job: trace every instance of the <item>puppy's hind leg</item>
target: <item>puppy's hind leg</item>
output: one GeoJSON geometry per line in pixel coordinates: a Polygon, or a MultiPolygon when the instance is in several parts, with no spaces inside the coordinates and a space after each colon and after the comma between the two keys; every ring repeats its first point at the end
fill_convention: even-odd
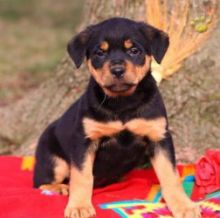
{"type": "Polygon", "coordinates": [[[64,159],[57,156],[59,153],[62,157],[62,153],[57,142],[55,137],[53,133],[54,123],[48,127],[42,135],[39,141],[39,142],[36,153],[36,162],[34,170],[34,187],[39,188],[43,190],[48,190],[60,193],[64,195],[68,195],[68,187],[66,184],[62,184],[69,176],[69,165],[64,159]],[[55,152],[53,151],[56,151],[56,155],[54,154],[55,152]]]}
{"type": "Polygon", "coordinates": [[[58,157],[54,156],[53,159],[53,166],[54,164],[53,171],[53,181],[49,184],[44,183],[43,185],[40,185],[39,189],[43,190],[47,190],[58,193],[64,195],[68,195],[69,191],[69,185],[67,184],[63,184],[65,179],[69,178],[69,166],[66,161],[58,157]]]}

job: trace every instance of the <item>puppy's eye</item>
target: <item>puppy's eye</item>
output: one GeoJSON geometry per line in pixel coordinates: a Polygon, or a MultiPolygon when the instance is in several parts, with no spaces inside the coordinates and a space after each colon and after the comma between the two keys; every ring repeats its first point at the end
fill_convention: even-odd
{"type": "Polygon", "coordinates": [[[99,56],[100,57],[104,57],[106,55],[106,51],[102,50],[103,49],[98,49],[97,51],[96,49],[95,55],[99,56]]]}
{"type": "Polygon", "coordinates": [[[137,47],[134,47],[130,48],[128,51],[127,49],[127,53],[131,56],[135,56],[140,54],[141,52],[137,47]]]}

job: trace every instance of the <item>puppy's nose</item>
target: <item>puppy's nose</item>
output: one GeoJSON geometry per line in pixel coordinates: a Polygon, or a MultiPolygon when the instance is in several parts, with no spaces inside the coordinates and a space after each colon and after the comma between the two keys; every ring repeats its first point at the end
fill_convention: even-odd
{"type": "Polygon", "coordinates": [[[124,61],[121,59],[115,59],[111,60],[111,65],[110,69],[112,74],[114,75],[112,76],[119,78],[123,77],[124,72],[125,74],[125,70],[124,61]]]}
{"type": "Polygon", "coordinates": [[[124,66],[113,66],[115,67],[111,67],[111,72],[113,75],[114,76],[118,78],[124,77],[123,76],[125,71],[124,66]]]}

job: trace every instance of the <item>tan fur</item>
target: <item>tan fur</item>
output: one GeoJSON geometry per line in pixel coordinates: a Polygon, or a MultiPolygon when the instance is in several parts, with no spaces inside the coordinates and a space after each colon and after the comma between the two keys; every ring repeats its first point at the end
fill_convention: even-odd
{"type": "Polygon", "coordinates": [[[142,66],[135,66],[136,75],[138,79],[138,82],[140,82],[149,70],[151,65],[151,57],[146,55],[145,58],[145,64],[142,66]]]}
{"type": "Polygon", "coordinates": [[[64,179],[69,177],[69,174],[70,172],[68,163],[62,159],[58,157],[54,157],[55,168],[54,169],[54,177],[55,181],[54,182],[55,184],[60,183],[61,183],[65,180],[64,179]]]}
{"type": "Polygon", "coordinates": [[[88,152],[85,157],[82,169],[79,170],[76,166],[71,166],[70,173],[69,195],[69,199],[64,214],[65,212],[65,218],[76,218],[91,217],[95,216],[95,211],[93,207],[91,202],[93,185],[93,173],[92,173],[95,154],[92,152],[88,152]]]}
{"type": "Polygon", "coordinates": [[[145,136],[149,137],[149,139],[155,142],[157,142],[163,139],[165,135],[166,131],[166,119],[163,117],[159,117],[161,118],[151,119],[153,120],[148,120],[141,118],[134,119],[126,123],[125,126],[128,130],[137,135],[141,136],[145,136]]]}
{"type": "Polygon", "coordinates": [[[135,86],[131,87],[129,90],[119,93],[111,92],[111,91],[105,88],[103,88],[104,91],[106,95],[110,96],[111,97],[125,96],[129,96],[130,95],[135,91],[136,87],[137,86],[135,86]]]}
{"type": "Polygon", "coordinates": [[[113,97],[117,97],[118,95],[118,93],[111,92],[111,91],[106,88],[103,88],[104,93],[108,96],[113,97]]]}
{"type": "Polygon", "coordinates": [[[173,167],[165,152],[160,149],[159,149],[155,151],[155,157],[151,160],[152,166],[153,166],[161,185],[162,191],[163,196],[169,208],[172,212],[175,218],[200,218],[200,214],[199,210],[196,206],[187,196],[184,191],[180,181],[179,176],[175,169],[173,167]]]}
{"type": "Polygon", "coordinates": [[[55,165],[54,170],[54,181],[50,184],[45,184],[40,186],[39,188],[42,190],[48,190],[50,191],[59,193],[64,195],[68,195],[68,185],[64,184],[62,184],[65,179],[68,178],[69,178],[69,174],[70,172],[68,163],[62,159],[56,156],[54,156],[53,160],[55,165]]]}
{"type": "Polygon", "coordinates": [[[45,185],[41,185],[39,188],[39,189],[44,190],[45,190],[58,193],[66,196],[67,194],[68,196],[69,189],[69,185],[65,184],[47,184],[45,185]]]}
{"type": "Polygon", "coordinates": [[[130,49],[133,45],[132,41],[129,39],[128,39],[124,41],[124,46],[126,49],[130,49]]]}
{"type": "Polygon", "coordinates": [[[104,122],[100,122],[93,120],[89,118],[84,118],[83,121],[83,125],[86,136],[86,137],[91,139],[92,140],[97,140],[102,137],[104,136],[108,136],[110,137],[118,133],[124,129],[122,122],[118,121],[104,122]]]}
{"type": "Polygon", "coordinates": [[[100,86],[102,87],[110,83],[111,83],[112,79],[112,77],[109,67],[109,62],[104,63],[103,67],[101,68],[103,69],[97,69],[99,70],[94,69],[91,63],[91,62],[90,58],[87,62],[88,68],[91,74],[100,86]]]}
{"type": "Polygon", "coordinates": [[[102,43],[101,41],[100,48],[101,49],[104,51],[107,51],[109,49],[109,45],[107,41],[103,41],[102,43]]]}
{"type": "Polygon", "coordinates": [[[126,81],[130,81],[136,84],[138,84],[144,77],[149,70],[150,69],[151,61],[151,57],[146,55],[145,58],[145,64],[143,66],[139,66],[135,65],[130,61],[126,61],[126,70],[125,77],[126,81]]]}
{"type": "Polygon", "coordinates": [[[142,136],[146,136],[150,138],[150,140],[154,141],[155,142],[159,141],[163,139],[166,132],[166,120],[164,117],[160,117],[152,120],[147,120],[142,118],[136,119],[131,120],[124,124],[120,121],[100,122],[94,120],[89,118],[84,118],[83,121],[83,125],[86,137],[89,138],[94,141],[99,139],[104,136],[108,136],[110,137],[126,129],[137,135],[142,136]]]}
{"type": "MultiPolygon", "coordinates": [[[[130,95],[135,91],[136,87],[135,85],[128,90],[120,93],[116,93],[112,92],[106,88],[104,87],[110,85],[111,85],[117,82],[113,76],[110,71],[109,62],[104,63],[103,67],[100,69],[94,69],[94,68],[91,63],[91,62],[90,58],[87,62],[88,68],[91,74],[99,85],[100,85],[107,96],[113,97],[122,96],[126,96],[130,95]]],[[[151,57],[146,55],[145,60],[145,64],[142,66],[137,66],[132,63],[133,62],[127,61],[126,62],[126,68],[123,80],[126,83],[132,83],[137,85],[143,78],[145,75],[149,70],[150,69],[151,57]]]]}

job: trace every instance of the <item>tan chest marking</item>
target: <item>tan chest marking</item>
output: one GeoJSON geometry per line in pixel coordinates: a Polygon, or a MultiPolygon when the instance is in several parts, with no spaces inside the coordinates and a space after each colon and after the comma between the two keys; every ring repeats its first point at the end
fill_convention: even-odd
{"type": "Polygon", "coordinates": [[[124,129],[124,127],[121,121],[116,121],[106,122],[99,122],[89,118],[84,118],[83,121],[84,130],[87,138],[89,138],[92,140],[97,140],[104,136],[108,136],[110,137],[120,132],[124,129]]]}
{"type": "Polygon", "coordinates": [[[135,134],[140,136],[144,136],[149,137],[150,140],[154,142],[157,142],[163,139],[165,135],[166,131],[166,119],[163,117],[159,117],[161,118],[157,118],[150,120],[148,120],[140,118],[134,119],[130,121],[125,124],[125,128],[129,130],[131,132],[135,134]]]}
{"type": "Polygon", "coordinates": [[[120,121],[103,122],[99,122],[89,118],[84,118],[83,121],[83,125],[86,137],[91,139],[92,140],[97,140],[101,138],[102,137],[106,136],[110,137],[126,129],[136,135],[149,137],[149,139],[155,142],[159,141],[163,139],[166,132],[166,119],[163,117],[162,117],[150,120],[148,120],[140,118],[131,120],[124,124],[120,121]]]}

